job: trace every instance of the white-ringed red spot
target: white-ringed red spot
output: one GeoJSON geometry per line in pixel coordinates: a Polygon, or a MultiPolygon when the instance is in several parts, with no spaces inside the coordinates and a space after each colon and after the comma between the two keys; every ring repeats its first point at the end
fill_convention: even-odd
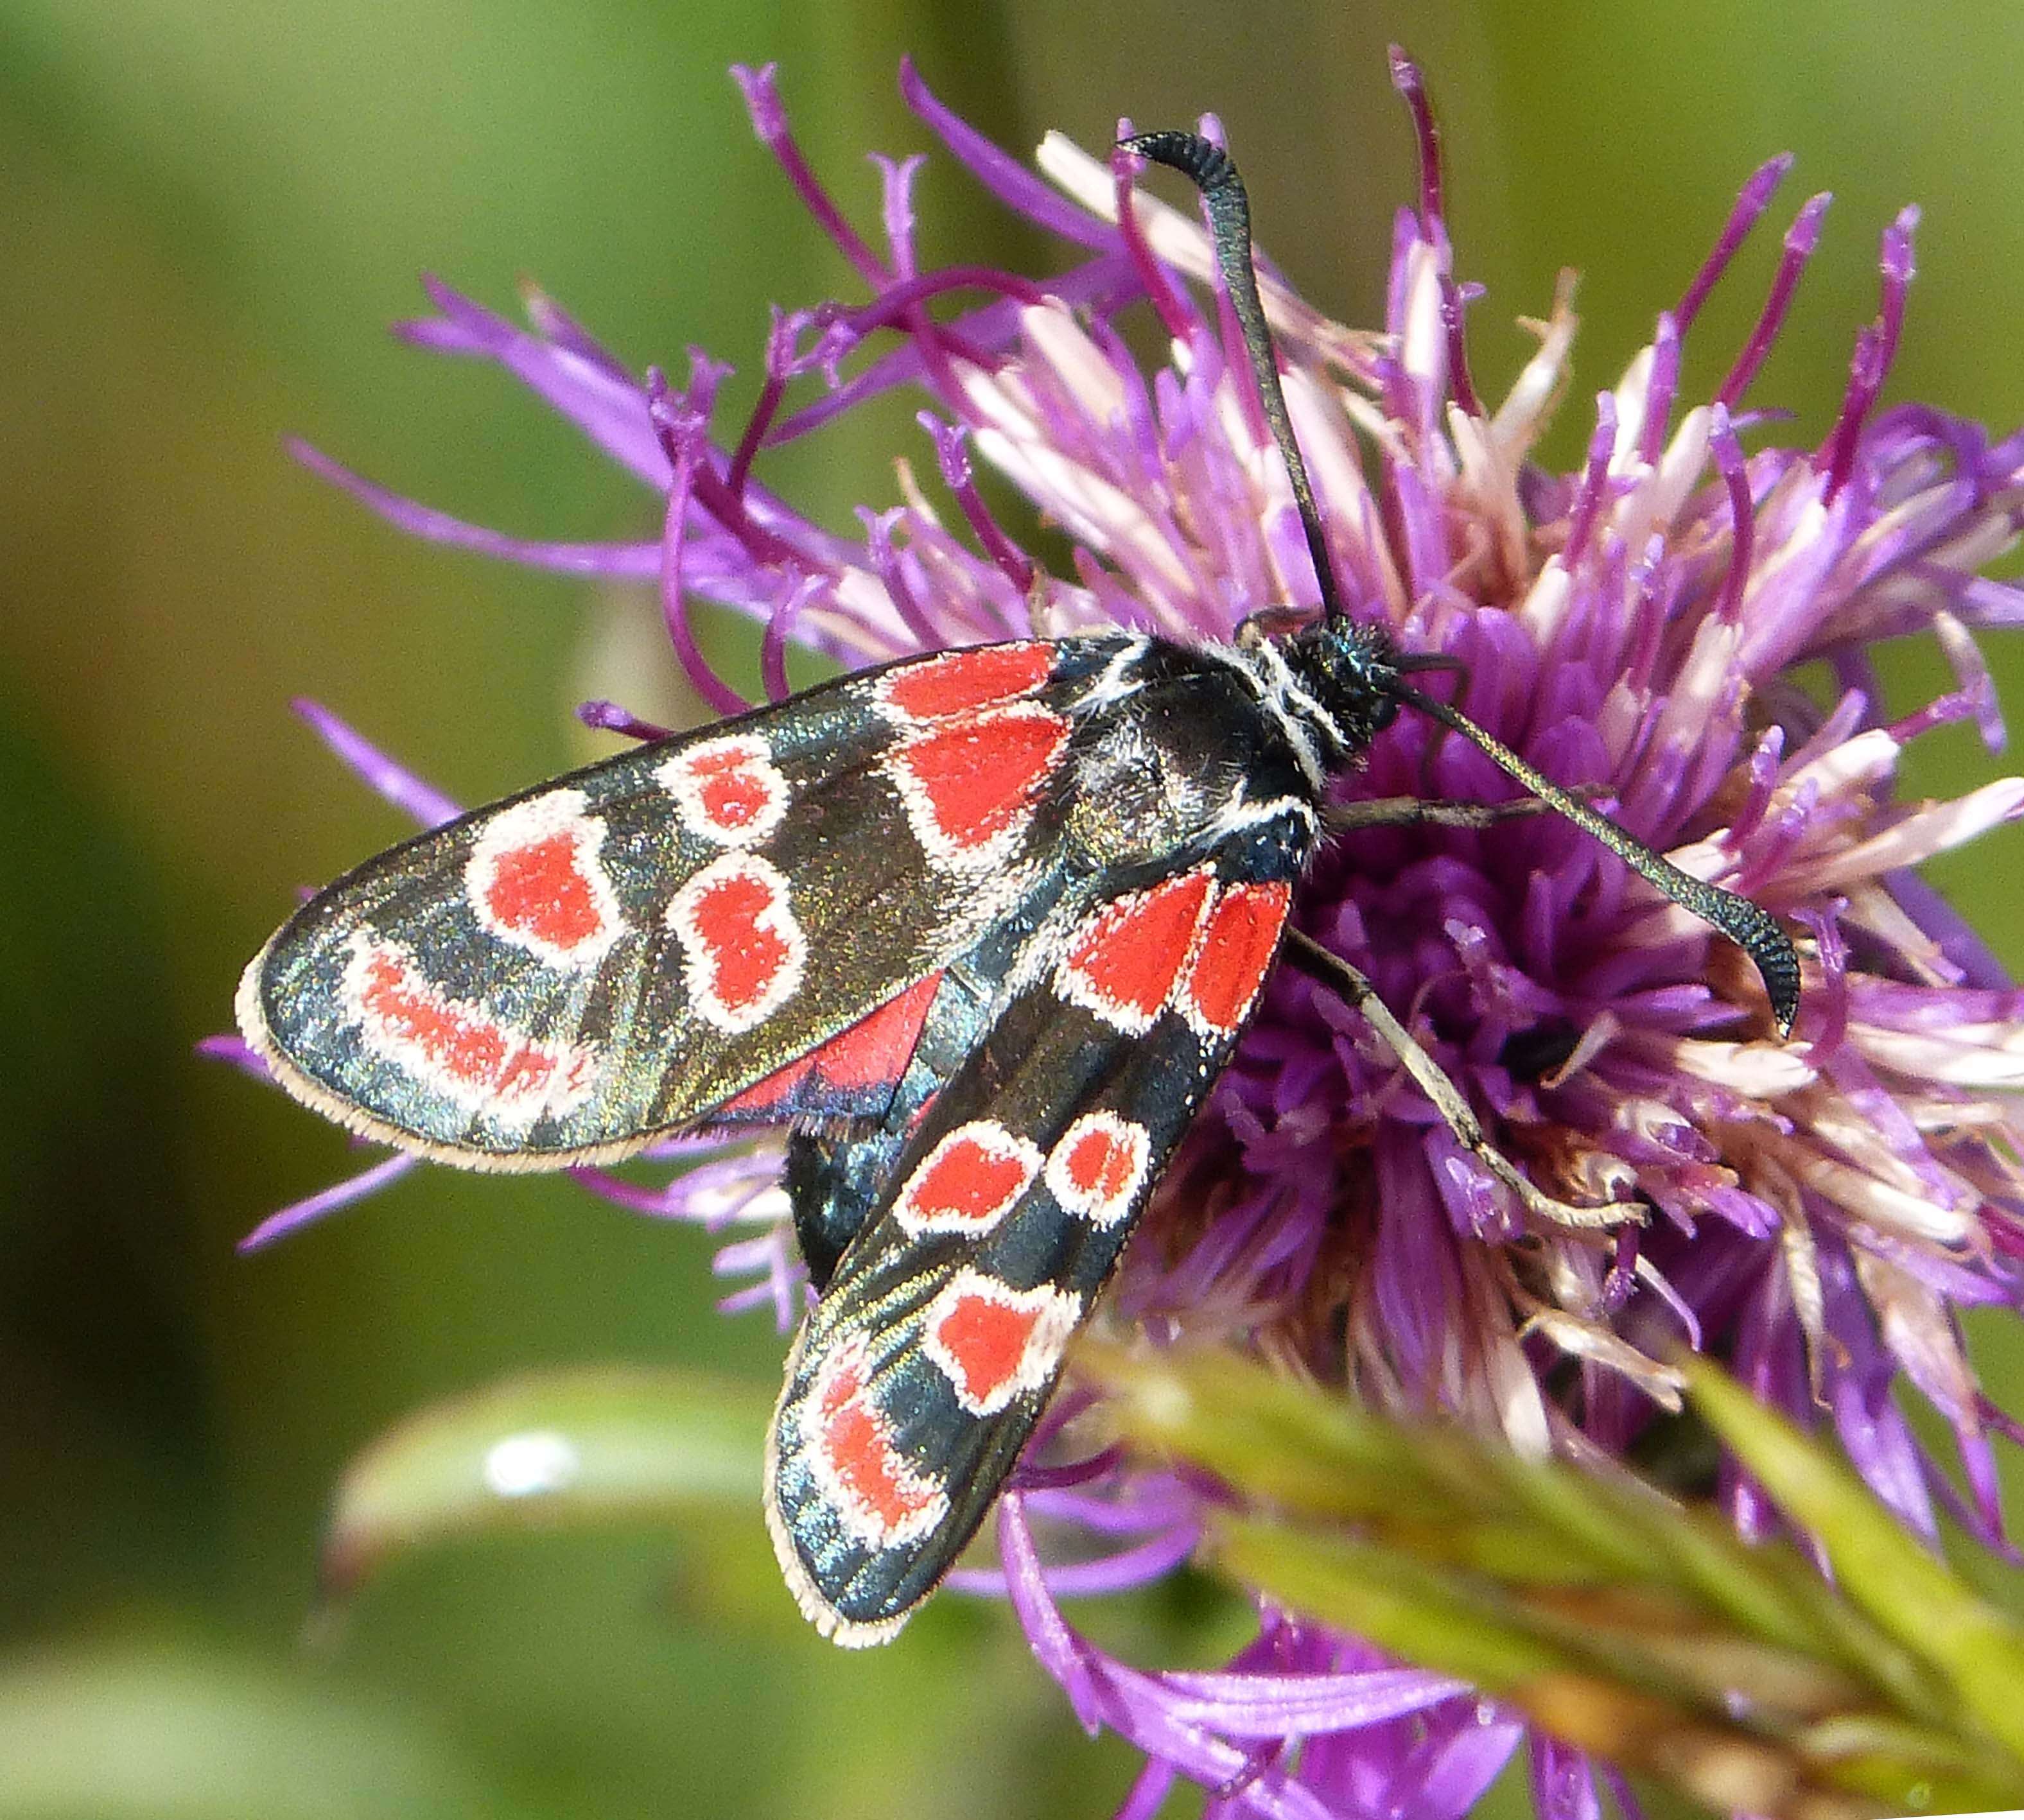
{"type": "Polygon", "coordinates": [[[1046,1186],[1064,1209],[1103,1229],[1116,1226],[1128,1218],[1147,1175],[1151,1148],[1146,1128],[1106,1109],[1084,1114],[1070,1125],[1050,1152],[1043,1172],[1046,1186]]]}
{"type": "Polygon", "coordinates": [[[801,982],[807,961],[807,939],[793,911],[788,882],[779,869],[760,855],[732,850],[693,875],[675,895],[666,916],[683,950],[683,976],[691,1005],[699,1016],[723,1031],[735,1035],[756,1028],[792,998],[801,982]]]}
{"type": "Polygon", "coordinates": [[[676,753],[656,767],[653,775],[674,799],[683,826],[701,837],[721,847],[749,848],[768,837],[786,812],[790,791],[764,740],[750,734],[735,734],[703,741],[676,753]]]}
{"type": "Polygon", "coordinates": [[[1124,1034],[1144,1035],[1166,1002],[1195,943],[1198,927],[1213,888],[1208,870],[1197,869],[1113,900],[1089,915],[1072,934],[1056,975],[1056,991],[1124,1034]]]}
{"type": "Polygon", "coordinates": [[[513,1029],[481,1004],[450,997],[424,976],[415,954],[404,946],[361,931],[351,936],[338,992],[348,1022],[359,1031],[366,1047],[432,1093],[471,1113],[482,1113],[504,1127],[526,1127],[542,1115],[562,1115],[584,1103],[594,1086],[599,1057],[591,1045],[542,1041],[513,1029]]]}
{"type": "Polygon", "coordinates": [[[903,1230],[915,1236],[933,1232],[963,1234],[978,1238],[996,1227],[1025,1194],[1042,1168],[1043,1157],[1036,1145],[992,1121],[975,1119],[946,1133],[915,1168],[893,1203],[893,1218],[903,1230]]]}
{"type": "Polygon", "coordinates": [[[973,1415],[985,1417],[1001,1411],[1022,1393],[1040,1393],[1050,1383],[1084,1311],[1080,1296],[1043,1285],[1023,1291],[966,1265],[936,1295],[924,1313],[921,1344],[924,1353],[948,1378],[960,1404],[973,1415]]]}
{"type": "Polygon", "coordinates": [[[984,871],[1008,859],[1025,832],[1042,787],[1058,762],[1069,733],[1066,720],[1037,703],[1015,702],[1009,706],[937,720],[902,738],[883,760],[885,773],[899,794],[916,837],[932,861],[962,870],[984,871]]]}
{"type": "Polygon", "coordinates": [[[866,1547],[882,1552],[915,1541],[939,1525],[948,1514],[948,1501],[943,1489],[900,1451],[893,1438],[893,1425],[873,1392],[867,1351],[862,1338],[852,1336],[838,1343],[816,1371],[800,1420],[808,1464],[818,1489],[848,1535],[866,1547]]]}
{"type": "Polygon", "coordinates": [[[1273,961],[1290,903],[1291,885],[1282,880],[1260,883],[1237,883],[1228,886],[1204,917],[1196,948],[1175,990],[1176,1005],[1190,1025],[1205,1037],[1225,1038],[1241,1028],[1256,999],[1273,961]]]}
{"type": "Polygon", "coordinates": [[[1035,692],[1050,675],[1054,653],[1047,643],[1030,642],[956,650],[900,667],[883,676],[876,686],[876,701],[889,719],[903,724],[917,724],[1017,699],[1035,692]]]}
{"type": "Polygon", "coordinates": [[[493,815],[478,833],[465,866],[464,880],[470,906],[479,924],[491,933],[558,969],[583,971],[598,965],[626,929],[609,877],[599,857],[607,830],[603,818],[586,813],[587,799],[581,790],[563,787],[512,805],[493,815]]]}

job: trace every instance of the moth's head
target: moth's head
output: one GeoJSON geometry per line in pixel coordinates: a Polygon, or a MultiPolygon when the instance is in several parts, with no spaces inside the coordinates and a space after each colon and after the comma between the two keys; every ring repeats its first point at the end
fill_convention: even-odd
{"type": "Polygon", "coordinates": [[[1286,661],[1306,688],[1336,720],[1352,749],[1361,750],[1390,723],[1398,711],[1399,654],[1388,635],[1379,628],[1340,618],[1314,624],[1291,636],[1282,647],[1286,661]]]}

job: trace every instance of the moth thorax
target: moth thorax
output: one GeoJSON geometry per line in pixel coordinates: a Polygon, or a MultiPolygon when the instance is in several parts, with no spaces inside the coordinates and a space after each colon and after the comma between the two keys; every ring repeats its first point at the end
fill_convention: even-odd
{"type": "Polygon", "coordinates": [[[1075,756],[1075,786],[1068,822],[1072,837],[1091,856],[1107,865],[1169,854],[1197,836],[1211,809],[1204,777],[1171,749],[1159,731],[1135,712],[1121,712],[1075,756]]]}

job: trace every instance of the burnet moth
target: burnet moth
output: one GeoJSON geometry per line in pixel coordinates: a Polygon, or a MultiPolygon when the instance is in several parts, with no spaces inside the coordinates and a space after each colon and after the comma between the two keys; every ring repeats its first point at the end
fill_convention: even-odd
{"type": "Polygon", "coordinates": [[[1329,833],[1353,822],[1488,822],[1512,807],[1406,801],[1331,806],[1329,788],[1403,706],[1429,716],[1483,751],[1542,804],[1576,822],[1667,895],[1747,950],[1783,1031],[1796,1013],[1799,966],[1791,941],[1760,906],[1686,875],[1407,678],[1446,661],[1404,653],[1344,610],[1284,402],[1251,261],[1248,202],[1226,154],[1196,135],[1160,132],[1127,141],[1127,149],[1186,174],[1203,192],[1221,272],[1304,523],[1322,601],[1318,620],[1280,612],[1247,622],[1231,644],[1193,646],[1122,632],[960,649],[855,674],[702,731],[656,741],[468,815],[368,861],[298,910],[247,969],[236,1007],[245,1038],[289,1092],[357,1133],[475,1170],[548,1170],[624,1156],[678,1129],[758,1122],[790,1124],[786,1183],[817,1299],[794,1342],[767,1452],[766,1512],[785,1575],[807,1617],[842,1644],[892,1637],[974,1535],[1054,1390],[1070,1341],[1103,1288],[1164,1166],[1226,1064],[1281,954],[1357,1005],[1463,1141],[1537,1217],[1608,1225],[1626,1213],[1550,1200],[1489,1145],[1458,1091],[1347,962],[1288,925],[1303,870],[1329,833]]]}

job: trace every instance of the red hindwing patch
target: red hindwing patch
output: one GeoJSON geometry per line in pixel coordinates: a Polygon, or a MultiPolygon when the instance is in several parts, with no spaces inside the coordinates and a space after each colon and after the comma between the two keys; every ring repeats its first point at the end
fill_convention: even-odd
{"type": "Polygon", "coordinates": [[[1227,888],[1207,916],[1186,975],[1176,989],[1179,1009],[1197,1030],[1212,1037],[1227,1036],[1240,1027],[1248,1014],[1269,970],[1289,908],[1292,887],[1284,881],[1257,884],[1238,883],[1227,888]]]}
{"type": "Polygon", "coordinates": [[[971,1267],[964,1267],[934,1298],[924,1314],[922,1345],[926,1357],[948,1377],[963,1407],[978,1417],[996,1414],[1022,1393],[1039,1392],[1050,1382],[1083,1312],[1080,1297],[1044,1286],[1019,1291],[971,1267]]]}
{"type": "Polygon", "coordinates": [[[1032,694],[1049,678],[1054,661],[1051,646],[1042,642],[962,649],[902,668],[885,676],[878,685],[878,701],[890,717],[905,724],[938,720],[1032,694]]]}
{"type": "Polygon", "coordinates": [[[518,803],[495,814],[479,832],[465,865],[465,886],[471,910],[482,928],[556,968],[585,971],[600,963],[626,928],[615,895],[599,857],[607,829],[602,818],[585,814],[587,800],[582,791],[566,787],[518,803]]]}
{"type": "Polygon", "coordinates": [[[954,1232],[980,1238],[996,1226],[1025,1193],[1043,1166],[1038,1147],[992,1120],[973,1120],[946,1133],[916,1167],[893,1205],[893,1218],[902,1229],[916,1236],[932,1232],[954,1232]]]}
{"type": "Polygon", "coordinates": [[[426,1088],[472,1112],[482,1111],[504,1126],[525,1126],[544,1113],[559,1115],[583,1103],[592,1088],[596,1071],[597,1053],[588,1045],[545,1042],[515,1031],[479,1004],[449,998],[427,980],[409,949],[361,931],[352,936],[339,994],[347,1020],[361,1031],[367,1046],[426,1088]]]}
{"type": "Polygon", "coordinates": [[[756,1028],[791,998],[801,983],[807,960],[807,939],[792,910],[789,883],[776,866],[759,855],[733,850],[690,877],[671,901],[666,917],[683,948],[684,984],[696,1014],[720,1030],[735,1035],[756,1028]]]}
{"type": "Polygon", "coordinates": [[[1114,1028],[1131,1035],[1144,1035],[1168,1000],[1190,952],[1213,884],[1207,870],[1197,870],[1115,899],[1091,914],[1074,933],[1057,974],[1056,989],[1062,998],[1088,1010],[1114,1028]]]}
{"type": "Polygon", "coordinates": [[[1146,1177],[1150,1159],[1150,1138],[1146,1128],[1113,1111],[1100,1110],[1084,1115],[1072,1123],[1051,1151],[1043,1171],[1046,1185],[1062,1207],[1102,1228],[1114,1227],[1128,1217],[1146,1177]]]}
{"type": "Polygon", "coordinates": [[[1038,704],[1025,703],[938,722],[904,738],[885,760],[886,772],[900,795],[915,833],[931,860],[966,870],[988,868],[1006,859],[1025,831],[1042,785],[1054,768],[1069,736],[1068,721],[1038,704]]]}
{"type": "Polygon", "coordinates": [[[948,1511],[946,1492],[898,1451],[891,1423],[871,1389],[867,1349],[862,1338],[853,1336],[838,1346],[816,1374],[804,1416],[810,1469],[844,1529],[865,1547],[882,1551],[915,1540],[940,1523],[948,1511]]]}
{"type": "Polygon", "coordinates": [[[717,845],[748,848],[769,837],[787,812],[790,789],[764,739],[749,734],[704,741],[678,751],[655,769],[655,778],[675,800],[684,827],[717,845]]]}
{"type": "Polygon", "coordinates": [[[783,1116],[805,1102],[819,1107],[824,1089],[844,1096],[854,1090],[897,1083],[910,1061],[942,976],[937,971],[824,1043],[725,1102],[720,1110],[726,1113],[761,1114],[779,1109],[783,1116]]]}
{"type": "Polygon", "coordinates": [[[824,1077],[841,1087],[852,1087],[896,1082],[911,1059],[942,977],[939,971],[918,983],[813,1052],[812,1058],[824,1077]]]}

